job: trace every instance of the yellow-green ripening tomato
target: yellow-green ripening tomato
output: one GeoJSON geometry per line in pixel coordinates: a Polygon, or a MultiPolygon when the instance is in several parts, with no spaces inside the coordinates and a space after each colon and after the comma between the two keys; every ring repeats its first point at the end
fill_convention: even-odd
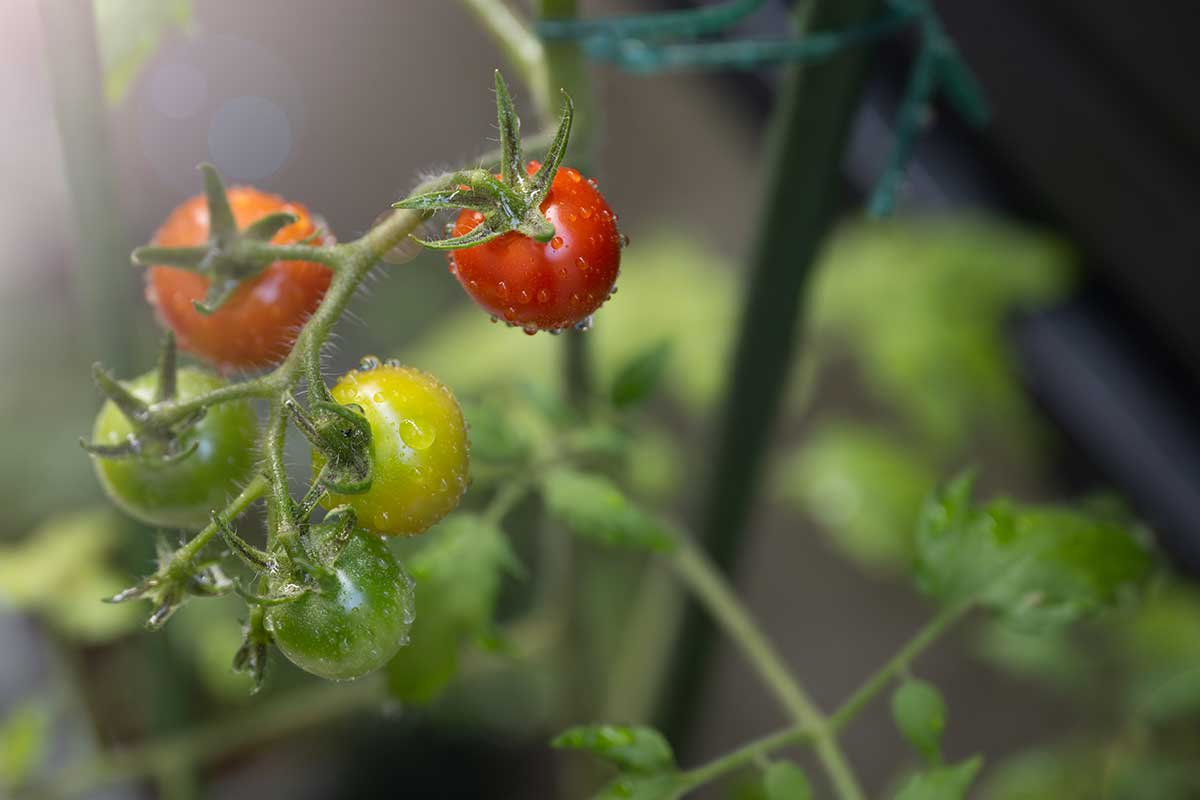
{"type": "MultiPolygon", "coordinates": [[[[255,463],[256,416],[248,401],[239,400],[213,405],[203,417],[182,435],[183,449],[196,445],[196,450],[179,461],[169,462],[152,455],[115,458],[92,457],[98,479],[112,501],[124,511],[146,523],[163,527],[197,529],[204,527],[250,477],[255,463]]],[[[101,408],[94,425],[93,442],[102,445],[121,445],[136,429],[110,399],[101,408]]],[[[186,400],[226,385],[222,378],[202,370],[184,367],[177,372],[177,399],[186,400]]],[[[157,385],[157,372],[152,371],[124,384],[131,393],[147,403],[153,400],[157,385]]]]}
{"type": "MultiPolygon", "coordinates": [[[[342,405],[359,405],[372,430],[372,485],[366,493],[328,496],[324,504],[329,508],[345,504],[353,507],[362,526],[386,535],[411,535],[423,532],[455,508],[468,484],[469,446],[465,422],[459,404],[449,389],[431,376],[417,369],[379,363],[377,358],[365,358],[364,367],[346,374],[332,389],[333,398],[342,405]]],[[[319,451],[314,451],[314,472],[322,468],[324,460],[319,451]]]]}

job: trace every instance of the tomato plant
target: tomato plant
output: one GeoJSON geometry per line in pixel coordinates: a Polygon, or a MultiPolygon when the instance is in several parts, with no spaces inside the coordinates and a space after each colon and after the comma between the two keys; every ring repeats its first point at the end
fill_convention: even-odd
{"type": "MultiPolygon", "coordinates": [[[[325,502],[328,507],[348,503],[367,527],[384,534],[415,534],[424,531],[454,509],[467,486],[469,442],[461,409],[451,391],[427,373],[368,357],[361,368],[347,373],[332,389],[332,397],[339,403],[359,408],[371,427],[372,437],[370,452],[374,476],[371,486],[365,493],[344,495],[330,494],[325,502]]],[[[326,462],[320,451],[314,450],[314,472],[319,472],[326,462]]]]}
{"type": "MultiPolygon", "coordinates": [[[[531,332],[538,330],[560,330],[583,322],[611,296],[619,271],[622,242],[615,215],[591,179],[584,179],[576,169],[560,168],[539,208],[556,231],[548,242],[541,242],[515,231],[476,246],[453,251],[448,256],[452,272],[475,302],[494,316],[531,332]]],[[[465,236],[483,222],[484,214],[470,208],[459,213],[452,231],[454,236],[465,236]]],[[[528,173],[533,176],[541,165],[535,161],[528,164],[528,173]]]]}
{"type": "MultiPolygon", "coordinates": [[[[391,659],[406,642],[413,619],[413,583],[379,536],[364,530],[352,530],[336,558],[328,567],[315,567],[299,597],[266,609],[266,628],[283,654],[297,666],[315,675],[332,680],[351,680],[375,670],[391,659]]],[[[309,533],[310,547],[318,552],[329,546],[339,527],[330,524],[313,526],[309,533]]]]}
{"type": "MultiPolygon", "coordinates": [[[[215,276],[174,266],[152,265],[147,272],[146,296],[164,325],[175,333],[181,347],[224,370],[263,367],[280,361],[290,350],[300,326],[317,307],[329,285],[332,273],[326,265],[305,260],[276,260],[235,287],[219,307],[209,311],[196,307],[210,292],[215,276]]],[[[278,245],[311,240],[318,244],[332,243],[332,236],[306,207],[251,187],[234,187],[228,191],[228,202],[236,226],[247,227],[271,214],[290,214],[295,220],[278,229],[270,240],[278,245]]],[[[209,207],[203,194],[183,202],[170,214],[155,235],[151,245],[162,249],[203,246],[212,235],[209,207]]]]}
{"type": "MultiPolygon", "coordinates": [[[[213,513],[220,510],[248,477],[254,465],[255,413],[247,401],[236,401],[215,406],[181,436],[182,451],[179,457],[167,460],[152,452],[132,453],[116,458],[92,456],[97,476],[112,501],[133,516],[151,525],[196,529],[208,524],[213,513]]],[[[111,398],[103,405],[94,423],[93,442],[101,446],[118,447],[126,444],[138,429],[111,398]]],[[[222,378],[196,368],[183,368],[177,374],[178,400],[186,401],[227,386],[222,378]]],[[[134,397],[147,402],[154,400],[159,386],[159,373],[149,372],[126,384],[134,397]]]]}

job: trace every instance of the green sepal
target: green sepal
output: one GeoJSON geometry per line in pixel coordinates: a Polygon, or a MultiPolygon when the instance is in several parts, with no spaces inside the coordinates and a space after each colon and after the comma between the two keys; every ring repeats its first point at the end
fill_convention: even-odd
{"type": "Polygon", "coordinates": [[[196,311],[206,316],[210,315],[222,306],[236,291],[240,285],[242,278],[236,277],[219,278],[215,275],[210,279],[210,283],[203,300],[193,300],[192,304],[196,311]]]}
{"type": "Polygon", "coordinates": [[[153,603],[154,609],[147,620],[146,627],[152,630],[159,630],[183,602],[190,596],[220,596],[235,588],[216,563],[204,563],[195,565],[185,575],[171,575],[170,570],[174,554],[160,537],[157,547],[159,569],[135,585],[103,600],[108,603],[120,603],[138,599],[146,599],[153,603]]]}
{"type": "Polygon", "coordinates": [[[174,399],[177,393],[177,353],[176,342],[173,332],[168,331],[164,337],[159,356],[158,365],[158,381],[155,394],[156,403],[174,399]]]}
{"type": "Polygon", "coordinates": [[[130,261],[139,266],[164,265],[186,269],[198,272],[202,271],[210,252],[208,246],[178,247],[168,247],[153,245],[146,245],[133,249],[130,261]]]}
{"type": "Polygon", "coordinates": [[[433,184],[436,188],[414,195],[396,203],[392,207],[431,213],[443,210],[468,209],[480,212],[484,218],[475,228],[461,236],[438,240],[413,239],[423,246],[434,250],[454,250],[478,246],[513,230],[538,242],[548,242],[555,237],[555,228],[542,213],[540,207],[548,194],[568,146],[574,114],[573,102],[564,90],[564,104],[557,129],[538,170],[531,177],[527,172],[520,137],[520,122],[502,74],[497,69],[495,76],[497,115],[501,144],[500,175],[499,180],[483,169],[454,172],[441,177],[433,184]]]}
{"type": "Polygon", "coordinates": [[[233,243],[237,234],[236,221],[229,203],[226,189],[218,171],[212,164],[203,163],[198,166],[203,175],[205,193],[209,216],[210,240],[219,247],[227,247],[233,243]]]}
{"type": "MultiPolygon", "coordinates": [[[[249,225],[242,231],[241,235],[244,239],[261,242],[270,242],[278,232],[284,228],[297,222],[299,218],[290,212],[275,212],[262,217],[249,225]]],[[[312,235],[319,235],[319,230],[312,235]]]]}
{"type": "Polygon", "coordinates": [[[273,560],[269,554],[249,544],[234,530],[232,526],[218,515],[214,514],[211,522],[217,526],[221,535],[232,551],[242,559],[248,566],[257,571],[266,571],[271,568],[273,560]]]}
{"type": "Polygon", "coordinates": [[[324,457],[326,462],[320,482],[329,490],[339,494],[358,494],[367,491],[372,484],[373,476],[370,454],[372,435],[370,426],[366,419],[351,408],[332,401],[319,401],[312,404],[308,412],[304,412],[294,398],[289,397],[284,400],[284,405],[297,428],[324,457]]]}
{"type": "Polygon", "coordinates": [[[252,693],[259,691],[265,681],[268,658],[268,648],[272,641],[270,633],[266,629],[264,621],[265,615],[261,606],[252,607],[246,622],[243,627],[243,640],[232,661],[232,671],[250,674],[253,681],[252,693]]]}

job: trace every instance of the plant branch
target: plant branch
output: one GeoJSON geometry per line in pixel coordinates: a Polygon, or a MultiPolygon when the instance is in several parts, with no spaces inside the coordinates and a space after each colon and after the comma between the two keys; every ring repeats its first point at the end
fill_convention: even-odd
{"type": "Polygon", "coordinates": [[[814,742],[814,734],[802,726],[793,726],[754,740],[736,749],[705,764],[682,773],[683,791],[690,791],[738,769],[757,762],[770,753],[786,747],[814,742]]]}
{"type": "Polygon", "coordinates": [[[544,47],[541,41],[522,19],[516,16],[503,0],[462,0],[463,4],[474,14],[501,49],[509,63],[516,67],[522,79],[532,92],[539,116],[543,124],[550,124],[553,119],[554,90],[550,86],[544,47]]]}
{"type": "Polygon", "coordinates": [[[220,532],[221,524],[231,525],[235,519],[266,492],[269,486],[266,476],[260,472],[256,474],[241,492],[217,515],[215,520],[210,523],[173,554],[168,570],[181,574],[189,573],[203,547],[220,532]]]}
{"type": "Polygon", "coordinates": [[[812,699],[791,673],[783,659],[743,606],[718,569],[688,537],[680,536],[671,562],[677,574],[692,591],[725,632],[734,640],[776,699],[800,727],[811,732],[818,757],[842,800],[861,800],[864,796],[835,737],[835,733],[812,699]]]}
{"type": "Polygon", "coordinates": [[[835,732],[844,728],[878,694],[900,673],[904,670],[925,650],[942,636],[970,610],[971,604],[965,603],[943,609],[912,638],[882,667],[873,675],[829,717],[829,726],[835,732]]]}

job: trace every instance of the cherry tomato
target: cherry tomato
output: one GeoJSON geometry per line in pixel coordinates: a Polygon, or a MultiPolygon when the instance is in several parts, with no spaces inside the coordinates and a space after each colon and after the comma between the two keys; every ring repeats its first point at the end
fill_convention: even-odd
{"type": "MultiPolygon", "coordinates": [[[[356,511],[361,524],[379,533],[412,535],[423,532],[455,508],[467,485],[469,444],[463,414],[453,394],[433,377],[419,370],[382,363],[370,356],[363,361],[364,367],[346,374],[332,389],[334,400],[344,405],[355,404],[360,407],[372,430],[372,485],[366,493],[328,496],[325,507],[347,504],[356,511]]],[[[314,450],[314,470],[320,470],[324,458],[314,450]]]]}
{"type": "MultiPolygon", "coordinates": [[[[538,330],[559,330],[584,322],[611,294],[618,275],[622,243],[615,215],[592,181],[584,179],[576,169],[560,168],[540,209],[555,228],[557,234],[546,244],[512,231],[482,245],[453,251],[449,255],[451,270],[476,303],[496,317],[532,333],[538,330]]],[[[462,236],[479,224],[484,217],[478,211],[464,210],[457,217],[452,236],[462,236]]],[[[539,165],[531,161],[527,170],[534,173],[539,165]]]]}
{"type": "MultiPolygon", "coordinates": [[[[414,614],[413,583],[378,535],[356,529],[332,566],[329,575],[311,578],[309,591],[294,601],[267,608],[265,623],[278,647],[289,660],[305,671],[329,680],[347,680],[362,676],[384,665],[407,641],[414,614]]],[[[317,525],[310,528],[309,539],[318,549],[337,528],[332,525],[317,525]]]]}
{"type": "MultiPolygon", "coordinates": [[[[209,284],[207,276],[183,269],[156,265],[148,270],[146,296],[164,325],[174,331],[180,346],[224,370],[266,367],[283,359],[289,352],[301,325],[320,303],[333,274],[326,266],[313,262],[281,261],[272,263],[261,274],[244,282],[229,299],[208,316],[193,308],[193,300],[203,300],[209,284]]],[[[298,221],[280,230],[272,240],[276,244],[295,243],[319,230],[306,207],[250,187],[231,187],[228,198],[239,229],[270,213],[285,211],[298,216],[298,221]]],[[[176,208],[156,233],[152,243],[161,246],[194,246],[206,243],[209,235],[209,218],[204,196],[193,197],[176,208]]],[[[323,230],[317,244],[332,243],[332,238],[323,230]]]]}
{"type": "MultiPolygon", "coordinates": [[[[183,434],[182,445],[186,448],[196,443],[195,451],[178,461],[168,462],[152,455],[112,458],[92,456],[98,479],[113,502],[131,515],[149,524],[167,527],[199,529],[209,523],[212,512],[222,509],[228,500],[250,476],[254,468],[256,416],[247,401],[232,401],[210,407],[205,416],[183,434]]],[[[136,430],[111,399],[103,405],[95,421],[92,441],[104,445],[121,445],[136,430]]],[[[225,385],[225,380],[199,369],[184,367],[177,372],[177,397],[182,401],[225,385]]],[[[153,400],[158,380],[157,372],[150,372],[124,384],[134,395],[147,402],[153,400]]]]}

